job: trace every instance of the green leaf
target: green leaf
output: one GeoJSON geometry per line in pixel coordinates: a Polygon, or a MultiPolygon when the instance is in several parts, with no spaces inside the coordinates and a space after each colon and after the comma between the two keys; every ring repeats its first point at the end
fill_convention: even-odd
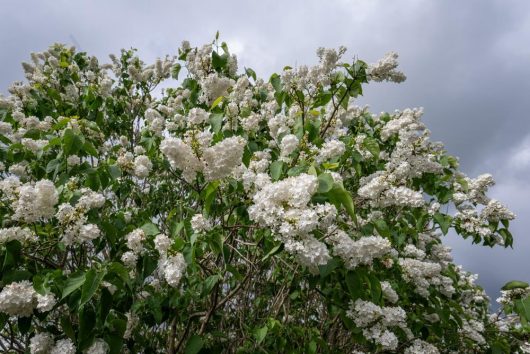
{"type": "Polygon", "coordinates": [[[29,317],[19,317],[17,322],[18,326],[18,331],[19,329],[20,334],[24,335],[29,332],[30,328],[31,328],[32,316],[27,316],[29,317]]]}
{"type": "Polygon", "coordinates": [[[201,193],[201,198],[204,202],[204,207],[207,213],[209,213],[211,209],[211,206],[214,200],[215,200],[216,192],[221,182],[217,181],[211,181],[201,193]]]}
{"type": "Polygon", "coordinates": [[[160,232],[157,226],[151,222],[148,222],[141,226],[141,228],[144,232],[146,236],[154,236],[160,234],[160,232]]]}
{"type": "Polygon", "coordinates": [[[506,283],[502,288],[502,290],[511,290],[519,288],[525,289],[525,288],[529,287],[529,284],[526,282],[514,280],[511,281],[506,283]]]}
{"type": "Polygon", "coordinates": [[[250,68],[245,68],[245,72],[248,77],[250,78],[250,77],[254,79],[255,82],[257,78],[257,76],[254,70],[250,68]]]}
{"type": "Polygon", "coordinates": [[[179,63],[175,63],[177,64],[174,64],[171,70],[171,75],[173,79],[178,80],[178,76],[180,72],[181,68],[181,64],[179,63]]]}
{"type": "Polygon", "coordinates": [[[335,182],[332,189],[327,193],[328,197],[329,197],[331,202],[337,206],[342,205],[355,223],[356,219],[354,207],[353,200],[349,192],[345,190],[342,184],[335,182]]]}
{"type": "Polygon", "coordinates": [[[59,169],[61,165],[61,159],[55,158],[57,159],[50,160],[47,165],[46,168],[46,173],[51,173],[59,169]]]}
{"type": "Polygon", "coordinates": [[[201,337],[197,335],[193,335],[187,342],[186,347],[184,353],[187,354],[197,354],[202,349],[204,345],[203,341],[201,337]]]}
{"type": "Polygon", "coordinates": [[[283,243],[279,243],[281,244],[277,245],[274,247],[262,258],[262,262],[273,256],[278,253],[282,251],[284,246],[284,244],[283,243]]]}
{"type": "Polygon", "coordinates": [[[319,270],[321,278],[325,278],[330,275],[333,271],[335,269],[339,266],[339,262],[334,258],[333,258],[325,265],[319,265],[319,270]]]}
{"type": "Polygon", "coordinates": [[[95,336],[94,328],[96,323],[96,314],[94,310],[91,306],[86,306],[80,311],[79,318],[79,326],[78,339],[79,347],[78,349],[82,350],[88,348],[92,342],[95,336]]]}
{"type": "Polygon", "coordinates": [[[113,164],[108,166],[108,171],[110,175],[114,180],[120,177],[121,177],[121,170],[118,165],[113,164]]]}
{"type": "Polygon", "coordinates": [[[279,160],[278,160],[271,163],[270,168],[271,177],[273,181],[276,181],[280,179],[283,170],[284,162],[279,160]]]}
{"type": "Polygon", "coordinates": [[[318,189],[318,193],[326,193],[330,191],[333,187],[333,185],[334,181],[332,176],[328,173],[323,173],[318,176],[318,184],[319,182],[318,189]]]}
{"type": "Polygon", "coordinates": [[[519,299],[514,301],[514,308],[515,312],[519,315],[522,324],[525,325],[530,321],[530,296],[529,296],[524,299],[519,299]]]}
{"type": "Polygon", "coordinates": [[[212,104],[210,108],[210,112],[211,111],[217,106],[221,103],[224,98],[224,96],[219,96],[219,97],[215,99],[215,100],[212,104]]]}
{"type": "Polygon", "coordinates": [[[378,219],[374,221],[374,225],[378,233],[382,236],[387,238],[391,236],[391,232],[385,220],[381,219],[378,219]]]}
{"type": "Polygon", "coordinates": [[[72,322],[68,316],[66,315],[62,317],[60,321],[62,331],[67,335],[70,339],[75,340],[75,330],[73,329],[72,322]]]}
{"type": "Polygon", "coordinates": [[[63,288],[62,295],[61,299],[63,299],[76,290],[81,287],[84,283],[86,278],[86,274],[83,272],[77,272],[75,273],[74,273],[67,279],[63,288]]]}
{"type": "Polygon", "coordinates": [[[451,226],[452,218],[450,215],[446,215],[441,213],[436,213],[434,216],[434,220],[438,223],[443,234],[446,235],[448,231],[450,226],[451,226]]]}
{"type": "Polygon", "coordinates": [[[340,164],[337,162],[332,163],[326,162],[325,161],[322,165],[323,168],[327,170],[331,170],[336,169],[340,167],[340,164]]]}
{"type": "Polygon", "coordinates": [[[218,274],[216,274],[209,276],[204,283],[203,296],[209,294],[217,283],[223,278],[218,274]]]}
{"type": "Polygon", "coordinates": [[[212,65],[214,69],[219,70],[223,69],[226,65],[228,61],[228,57],[226,54],[220,55],[215,51],[212,51],[212,65]]]}
{"type": "Polygon", "coordinates": [[[215,114],[211,114],[209,118],[209,122],[213,133],[217,133],[221,130],[223,118],[223,114],[219,113],[213,113],[215,114]]]}
{"type": "Polygon", "coordinates": [[[94,146],[91,142],[87,141],[87,143],[86,141],[83,147],[83,150],[88,154],[92,156],[98,156],[98,152],[94,146]]]}
{"type": "Polygon", "coordinates": [[[314,108],[322,106],[325,106],[332,98],[332,93],[328,91],[324,91],[320,93],[319,93],[313,103],[312,107],[314,108]]]}
{"type": "Polygon", "coordinates": [[[21,259],[21,251],[22,247],[21,243],[17,240],[12,240],[5,244],[6,251],[3,264],[2,273],[9,269],[17,265],[17,264],[21,259]]]}
{"type": "Polygon", "coordinates": [[[282,91],[281,83],[281,79],[279,75],[275,73],[271,75],[270,80],[269,80],[276,92],[278,92],[282,91]]]}
{"type": "Polygon", "coordinates": [[[382,296],[382,290],[380,282],[376,276],[372,275],[369,276],[370,289],[372,300],[373,302],[377,304],[381,302],[382,296]]]}
{"type": "Polygon", "coordinates": [[[85,275],[85,281],[82,288],[81,293],[80,307],[81,307],[90,300],[95,293],[98,289],[101,282],[105,274],[103,271],[97,272],[93,269],[90,269],[85,275]]]}
{"type": "Polygon", "coordinates": [[[346,284],[349,292],[351,295],[353,300],[360,298],[364,287],[361,279],[359,275],[359,271],[355,271],[351,270],[347,272],[345,280],[346,280],[346,284]]]}
{"type": "Polygon", "coordinates": [[[263,341],[266,336],[268,332],[268,327],[266,326],[262,326],[264,327],[258,328],[256,329],[254,335],[256,339],[256,342],[259,344],[263,341]]]}
{"type": "Polygon", "coordinates": [[[83,139],[85,138],[74,133],[72,129],[69,128],[64,130],[63,138],[62,143],[63,141],[63,150],[66,156],[67,155],[76,154],[81,148],[84,144],[85,140],[83,139]]]}
{"type": "Polygon", "coordinates": [[[377,159],[379,158],[380,150],[379,144],[378,143],[374,138],[370,137],[366,137],[362,142],[362,146],[366,149],[377,159]]]}
{"type": "Polygon", "coordinates": [[[287,171],[287,175],[290,176],[297,176],[301,174],[302,173],[306,172],[307,168],[308,168],[307,165],[298,165],[291,168],[287,171]]]}

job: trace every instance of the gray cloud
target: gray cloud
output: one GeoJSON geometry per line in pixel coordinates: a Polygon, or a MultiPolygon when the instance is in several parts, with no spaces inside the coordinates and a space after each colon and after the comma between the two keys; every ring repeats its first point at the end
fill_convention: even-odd
{"type": "Polygon", "coordinates": [[[525,256],[530,249],[530,240],[524,233],[530,226],[530,208],[526,202],[530,196],[527,177],[530,171],[530,102],[526,97],[530,91],[529,69],[530,50],[527,41],[530,36],[530,3],[526,1],[491,1],[477,0],[425,1],[341,0],[322,2],[317,0],[279,1],[201,1],[191,2],[126,0],[106,1],[28,0],[24,1],[4,0],[0,12],[3,20],[0,24],[0,92],[4,92],[11,81],[23,78],[19,63],[29,58],[29,52],[43,50],[53,42],[79,43],[81,49],[102,58],[123,48],[136,47],[146,62],[174,52],[184,38],[198,45],[210,41],[217,30],[239,56],[240,66],[251,66],[262,76],[267,76],[287,65],[315,62],[315,49],[320,46],[333,47],[345,44],[350,50],[349,54],[373,62],[391,49],[400,53],[402,67],[409,79],[401,85],[377,84],[367,87],[360,103],[369,103],[375,112],[415,106],[425,106],[425,120],[432,131],[434,139],[444,141],[449,152],[461,157],[461,168],[472,176],[490,170],[497,178],[499,185],[492,190],[495,197],[513,208],[520,218],[512,224],[516,250],[490,249],[473,246],[453,235],[446,241],[454,247],[455,261],[480,274],[480,281],[493,297],[504,281],[516,278],[528,281],[529,260],[525,256]]]}

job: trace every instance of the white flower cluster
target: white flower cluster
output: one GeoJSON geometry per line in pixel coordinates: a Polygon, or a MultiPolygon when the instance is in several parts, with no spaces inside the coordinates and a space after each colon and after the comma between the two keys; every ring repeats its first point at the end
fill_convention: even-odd
{"type": "Polygon", "coordinates": [[[345,145],[342,141],[334,139],[325,142],[319,150],[318,154],[315,158],[315,161],[319,164],[328,160],[336,158],[341,156],[346,151],[345,145]]]}
{"type": "Polygon", "coordinates": [[[333,244],[333,253],[343,259],[347,268],[352,269],[360,265],[371,265],[374,259],[383,257],[391,252],[392,246],[388,239],[378,236],[372,236],[362,237],[355,241],[345,232],[342,230],[338,230],[329,237],[330,242],[333,244]]]}
{"type": "Polygon", "coordinates": [[[398,327],[405,331],[409,337],[413,333],[407,328],[406,321],[406,312],[400,307],[381,307],[371,302],[358,299],[355,302],[350,304],[350,308],[347,312],[347,316],[351,318],[358,327],[363,329],[363,334],[367,339],[374,340],[375,343],[381,345],[384,350],[395,350],[399,343],[397,336],[387,328],[392,327],[398,327]]]}
{"type": "Polygon", "coordinates": [[[209,148],[205,149],[203,154],[204,172],[206,179],[211,181],[212,180],[221,179],[230,175],[242,162],[243,151],[246,144],[246,140],[239,136],[238,136],[225,139],[209,148]]]}
{"type": "Polygon", "coordinates": [[[280,144],[281,155],[283,158],[287,158],[290,154],[294,152],[298,146],[299,142],[299,140],[296,136],[292,134],[288,134],[283,137],[280,144]]]}
{"type": "Polygon", "coordinates": [[[189,182],[193,181],[195,179],[196,173],[202,171],[203,165],[199,158],[194,153],[191,147],[189,146],[179,138],[170,137],[163,140],[160,145],[160,149],[169,161],[172,167],[181,170],[184,179],[189,182]]]}
{"type": "Polygon", "coordinates": [[[138,155],[134,160],[134,175],[137,177],[142,179],[147,177],[152,169],[153,165],[149,158],[145,155],[138,155]]]}
{"type": "Polygon", "coordinates": [[[29,348],[31,354],[49,354],[52,349],[55,343],[52,335],[48,333],[42,332],[34,335],[30,340],[30,344],[29,348]]]}
{"type": "Polygon", "coordinates": [[[165,119],[162,116],[158,111],[150,108],[146,110],[145,115],[145,123],[149,131],[151,131],[154,135],[161,136],[162,136],[166,125],[165,119]]]}
{"type": "Polygon", "coordinates": [[[404,281],[413,283],[416,287],[416,292],[420,295],[427,298],[429,295],[429,286],[431,285],[438,286],[440,292],[447,296],[451,296],[454,292],[453,281],[448,277],[441,275],[442,268],[440,264],[429,260],[422,260],[411,258],[399,258],[398,263],[402,269],[404,281]]]}
{"type": "Polygon", "coordinates": [[[197,172],[204,172],[205,177],[209,180],[221,179],[229,176],[241,165],[243,153],[246,142],[242,137],[236,136],[225,139],[212,146],[208,147],[211,134],[208,134],[208,140],[199,145],[206,145],[202,152],[202,156],[197,155],[192,148],[195,142],[191,141],[191,146],[179,138],[174,138],[170,137],[163,140],[160,146],[161,151],[168,159],[172,167],[182,171],[184,179],[189,182],[193,181],[197,172]]]}
{"type": "Polygon", "coordinates": [[[393,187],[388,180],[388,176],[383,173],[377,172],[372,175],[361,179],[361,186],[358,190],[358,195],[362,198],[370,201],[372,205],[385,207],[389,206],[416,207],[422,207],[425,203],[422,193],[416,191],[404,186],[393,187]]]}
{"type": "Polygon", "coordinates": [[[160,234],[155,237],[154,241],[155,249],[161,254],[159,255],[164,255],[166,254],[168,249],[170,248],[172,243],[170,239],[167,235],[164,234],[160,234]]]}
{"type": "Polygon", "coordinates": [[[184,257],[180,252],[175,255],[170,257],[162,257],[159,261],[159,269],[161,269],[164,278],[171,287],[177,287],[181,279],[184,275],[186,271],[186,263],[184,257]]]}
{"type": "Polygon", "coordinates": [[[477,343],[477,344],[482,345],[486,344],[486,341],[483,335],[485,329],[483,323],[476,320],[471,319],[469,320],[463,319],[463,323],[462,327],[460,331],[463,335],[477,343]]]}
{"type": "Polygon", "coordinates": [[[139,228],[138,228],[127,234],[125,237],[127,241],[127,246],[133,253],[138,254],[142,253],[142,252],[144,248],[144,243],[146,239],[145,231],[139,228]]]}
{"type": "Polygon", "coordinates": [[[63,231],[62,240],[66,245],[79,244],[93,240],[99,237],[101,233],[99,227],[95,224],[87,224],[88,219],[87,215],[88,211],[92,209],[100,208],[104,205],[106,198],[101,194],[88,189],[81,189],[82,196],[74,206],[69,203],[64,203],[60,205],[56,214],[56,217],[63,231]]]}
{"type": "Polygon", "coordinates": [[[197,233],[207,232],[207,231],[211,230],[212,226],[211,221],[204,217],[203,214],[196,214],[192,217],[191,222],[191,226],[194,232],[197,233]]]}
{"type": "Polygon", "coordinates": [[[23,281],[10,283],[4,287],[0,293],[0,312],[3,312],[12,316],[23,317],[31,316],[34,309],[36,309],[41,312],[46,312],[51,310],[55,305],[57,301],[54,295],[50,293],[45,295],[38,294],[34,289],[32,283],[24,279],[23,281]]]}
{"type": "MultiPolygon", "coordinates": [[[[40,180],[33,185],[29,183],[22,185],[19,184],[18,191],[18,200],[14,201],[12,205],[13,211],[14,209],[13,219],[30,223],[44,219],[45,220],[53,216],[55,212],[54,206],[58,203],[58,194],[52,181],[46,180],[40,180]]],[[[15,181],[11,179],[9,183],[13,183],[15,181]]]]}
{"type": "Polygon", "coordinates": [[[72,167],[75,166],[79,165],[81,162],[81,160],[79,156],[77,155],[69,155],[67,159],[67,165],[72,167]]]}
{"type": "Polygon", "coordinates": [[[49,354],[75,354],[76,352],[76,348],[73,342],[68,338],[57,341],[50,351],[49,354]]]}
{"type": "Polygon", "coordinates": [[[0,293],[0,311],[8,314],[12,316],[27,317],[31,315],[36,306],[36,293],[31,282],[25,280],[20,282],[16,282],[6,285],[0,293]]]}
{"type": "Polygon", "coordinates": [[[102,339],[99,338],[94,341],[94,343],[86,350],[86,354],[107,354],[110,350],[110,348],[108,344],[102,339]]]}
{"type": "Polygon", "coordinates": [[[496,299],[496,302],[502,305],[504,305],[511,304],[515,299],[519,299],[524,298],[527,296],[530,296],[530,287],[525,287],[527,288],[517,288],[509,290],[501,290],[501,295],[500,297],[496,299]]]}
{"type": "Polygon", "coordinates": [[[15,226],[16,227],[4,228],[0,229],[0,245],[8,242],[14,240],[16,240],[22,243],[31,242],[38,240],[36,236],[29,228],[23,228],[15,226]]]}
{"type": "Polygon", "coordinates": [[[21,140],[21,144],[26,148],[35,154],[43,150],[44,147],[48,144],[48,140],[36,140],[28,138],[22,138],[21,140]]]}
{"type": "Polygon", "coordinates": [[[218,98],[222,96],[228,96],[228,89],[232,87],[235,83],[235,81],[229,78],[220,76],[216,73],[212,73],[205,77],[201,79],[200,83],[203,93],[203,94],[200,98],[201,101],[206,103],[206,104],[210,105],[218,98]]]}
{"type": "Polygon", "coordinates": [[[285,245],[286,250],[298,256],[300,261],[314,271],[318,265],[324,265],[331,258],[325,244],[315,239],[310,233],[318,228],[327,229],[334,220],[337,212],[336,208],[329,204],[310,205],[310,201],[312,196],[318,188],[318,181],[316,176],[305,174],[292,177],[273,183],[265,183],[263,187],[253,195],[253,204],[248,209],[250,218],[262,226],[271,227],[275,234],[285,245]]]}
{"type": "Polygon", "coordinates": [[[405,349],[404,353],[407,354],[438,354],[440,353],[438,349],[433,345],[429,343],[419,339],[415,339],[411,346],[405,349]]]}
{"type": "Polygon", "coordinates": [[[401,72],[396,70],[398,64],[397,60],[398,54],[394,52],[390,52],[385,54],[385,56],[376,63],[369,65],[367,72],[370,79],[377,82],[384,81],[390,81],[398,83],[402,82],[406,80],[406,76],[401,72]]]}
{"type": "Polygon", "coordinates": [[[338,52],[334,49],[318,48],[317,53],[319,60],[319,64],[311,67],[303,65],[300,66],[295,69],[288,68],[284,70],[281,76],[284,86],[289,89],[304,91],[315,92],[320,85],[327,85],[330,81],[330,72],[337,66],[338,62],[347,49],[344,47],[340,47],[338,52]]]}
{"type": "Polygon", "coordinates": [[[399,299],[399,297],[396,291],[392,288],[391,284],[387,281],[381,281],[381,288],[383,295],[384,298],[388,301],[392,303],[396,303],[399,299]]]}

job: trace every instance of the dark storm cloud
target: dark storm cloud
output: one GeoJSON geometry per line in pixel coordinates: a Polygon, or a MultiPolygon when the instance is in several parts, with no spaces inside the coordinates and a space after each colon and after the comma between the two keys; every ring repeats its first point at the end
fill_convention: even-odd
{"type": "Polygon", "coordinates": [[[106,61],[107,54],[118,52],[120,48],[136,47],[145,61],[176,52],[176,48],[184,38],[197,45],[210,41],[217,30],[239,57],[240,67],[251,66],[262,76],[267,76],[285,66],[315,62],[315,49],[320,46],[333,47],[344,45],[350,49],[348,55],[374,62],[391,49],[400,53],[401,68],[409,78],[402,85],[376,84],[368,86],[360,103],[369,103],[375,112],[417,106],[425,107],[425,120],[433,134],[433,139],[444,141],[449,152],[461,157],[461,168],[471,176],[488,171],[497,177],[498,184],[492,191],[494,196],[512,208],[521,217],[511,225],[515,236],[516,250],[490,249],[469,246],[469,242],[448,235],[448,241],[455,249],[455,260],[466,268],[481,275],[480,281],[493,296],[504,281],[514,278],[530,281],[525,271],[530,268],[530,263],[525,256],[530,250],[530,240],[525,233],[530,227],[530,207],[526,202],[530,197],[528,177],[530,170],[530,101],[527,97],[530,91],[530,45],[530,4],[526,1],[427,1],[413,0],[399,1],[351,0],[329,1],[310,0],[298,1],[142,1],[138,0],[92,1],[5,1],[0,6],[0,92],[5,92],[9,82],[23,77],[19,62],[28,60],[29,52],[43,50],[54,41],[74,44],[106,61]]]}

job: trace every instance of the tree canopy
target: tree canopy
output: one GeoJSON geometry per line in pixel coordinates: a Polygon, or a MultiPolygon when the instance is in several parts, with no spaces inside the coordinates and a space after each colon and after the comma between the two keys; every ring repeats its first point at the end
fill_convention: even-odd
{"type": "Polygon", "coordinates": [[[346,48],[317,50],[318,64],[286,68],[264,81],[251,68],[238,69],[237,58],[217,36],[212,43],[196,48],[184,41],[177,54],[147,65],[131,50],[124,50],[107,65],[90,55],[57,43],[22,65],[28,81],[11,85],[8,96],[0,98],[0,348],[7,353],[61,353],[326,353],[496,353],[529,352],[530,289],[526,282],[510,281],[503,289],[498,313],[490,313],[489,299],[474,276],[455,264],[442,238],[451,230],[479,245],[512,247],[509,225],[515,214],[486,193],[495,182],[489,173],[471,179],[458,169],[458,159],[448,154],[441,143],[429,141],[430,132],[421,120],[423,109],[414,108],[376,115],[354,104],[366,83],[383,81],[402,82],[406,76],[397,69],[397,54],[391,52],[375,64],[345,59],[346,48]]]}

